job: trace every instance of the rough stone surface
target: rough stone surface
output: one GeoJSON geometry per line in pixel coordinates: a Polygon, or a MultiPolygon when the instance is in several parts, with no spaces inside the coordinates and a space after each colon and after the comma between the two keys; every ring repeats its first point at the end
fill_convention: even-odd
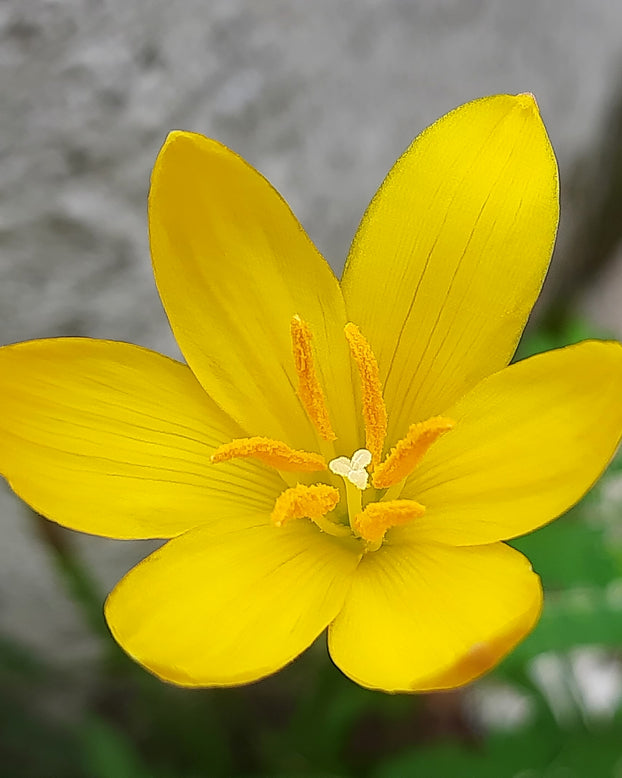
{"type": "MultiPolygon", "coordinates": [[[[599,132],[619,77],[622,4],[605,0],[499,2],[495,0],[313,0],[180,0],[5,0],[0,6],[0,341],[5,343],[36,337],[73,334],[128,340],[176,354],[151,278],[146,233],[145,203],[151,164],[168,129],[192,129],[222,140],[252,162],[281,190],[321,249],[339,270],[359,216],[391,163],[420,129],[453,106],[485,93],[533,91],[537,96],[565,177],[599,132]]],[[[0,493],[0,629],[63,661],[92,657],[91,644],[42,547],[15,500],[5,488],[0,493]]],[[[95,569],[103,593],[140,553],[135,546],[82,538],[76,544],[95,569]]]]}

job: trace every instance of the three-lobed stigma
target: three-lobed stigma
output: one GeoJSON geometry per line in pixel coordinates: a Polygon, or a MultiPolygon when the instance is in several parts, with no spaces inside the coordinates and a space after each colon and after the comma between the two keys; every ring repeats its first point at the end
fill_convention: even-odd
{"type": "Polygon", "coordinates": [[[366,469],[372,463],[372,454],[368,449],[364,448],[356,450],[351,458],[344,456],[337,457],[329,462],[328,467],[331,472],[342,477],[362,491],[367,488],[369,479],[369,474],[366,469]]]}

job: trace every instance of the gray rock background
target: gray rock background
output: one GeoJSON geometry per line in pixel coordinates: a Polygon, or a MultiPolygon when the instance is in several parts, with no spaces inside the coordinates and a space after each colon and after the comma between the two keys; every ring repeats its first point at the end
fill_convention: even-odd
{"type": "MultiPolygon", "coordinates": [[[[0,0],[0,343],[57,335],[80,335],[127,340],[177,354],[151,278],[146,231],[146,196],[151,165],[168,130],[186,128],[218,138],[247,158],[279,188],[332,265],[340,271],[350,239],[365,206],[394,159],[421,129],[455,105],[488,93],[534,91],[559,158],[564,189],[562,226],[549,298],[575,273],[590,264],[590,216],[622,220],[604,209],[611,183],[617,101],[622,77],[622,3],[609,0],[219,0],[0,0]]],[[[98,651],[65,591],[35,524],[4,485],[0,485],[0,634],[9,634],[62,665],[80,660],[86,668],[98,651]]],[[[622,258],[609,262],[620,246],[614,223],[613,236],[597,260],[606,267],[598,284],[578,296],[583,309],[622,335],[622,258]]],[[[65,534],[95,573],[102,596],[148,547],[65,534]]]]}

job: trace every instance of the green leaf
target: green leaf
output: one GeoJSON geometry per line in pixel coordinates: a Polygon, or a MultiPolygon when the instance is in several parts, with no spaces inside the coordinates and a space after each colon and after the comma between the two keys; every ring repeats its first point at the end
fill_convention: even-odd
{"type": "Polygon", "coordinates": [[[140,756],[126,737],[102,720],[94,718],[85,725],[82,731],[82,745],[84,766],[86,774],[95,778],[154,778],[154,773],[147,770],[140,756]]]}
{"type": "Polygon", "coordinates": [[[408,751],[392,759],[386,760],[371,773],[371,778],[446,778],[512,778],[523,773],[530,778],[606,778],[615,775],[621,759],[620,732],[613,727],[598,732],[588,732],[582,729],[564,731],[545,721],[538,721],[533,725],[517,732],[492,734],[484,743],[468,746],[451,743],[443,743],[408,751]]]}
{"type": "Polygon", "coordinates": [[[622,605],[617,597],[612,596],[612,590],[593,588],[578,588],[562,592],[549,594],[545,601],[543,613],[539,623],[533,633],[529,636],[507,657],[503,665],[514,665],[518,663],[526,663],[538,654],[549,651],[566,651],[578,645],[590,645],[595,644],[614,647],[622,646],[622,605]]]}
{"type": "Polygon", "coordinates": [[[541,327],[533,329],[528,329],[521,340],[513,361],[517,361],[542,352],[562,347],[589,339],[608,339],[612,337],[611,333],[595,326],[594,324],[580,317],[573,317],[564,320],[554,327],[541,327]]]}
{"type": "Polygon", "coordinates": [[[575,515],[567,515],[531,534],[512,541],[512,545],[527,556],[536,572],[541,576],[545,589],[561,589],[579,586],[605,586],[622,574],[622,568],[618,558],[606,543],[603,528],[590,526],[575,515]]]}

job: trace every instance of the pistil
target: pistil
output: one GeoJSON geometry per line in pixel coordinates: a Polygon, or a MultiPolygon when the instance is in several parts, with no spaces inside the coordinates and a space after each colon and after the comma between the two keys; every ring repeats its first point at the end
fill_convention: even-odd
{"type": "Polygon", "coordinates": [[[344,478],[344,480],[346,491],[346,498],[348,513],[349,523],[352,528],[355,517],[362,512],[362,490],[348,480],[344,478]]]}
{"type": "Polygon", "coordinates": [[[342,477],[345,485],[349,522],[351,527],[355,518],[362,510],[362,492],[368,487],[368,474],[366,469],[372,461],[372,455],[370,451],[364,448],[356,450],[350,459],[344,455],[330,461],[328,467],[331,472],[342,477]]]}

